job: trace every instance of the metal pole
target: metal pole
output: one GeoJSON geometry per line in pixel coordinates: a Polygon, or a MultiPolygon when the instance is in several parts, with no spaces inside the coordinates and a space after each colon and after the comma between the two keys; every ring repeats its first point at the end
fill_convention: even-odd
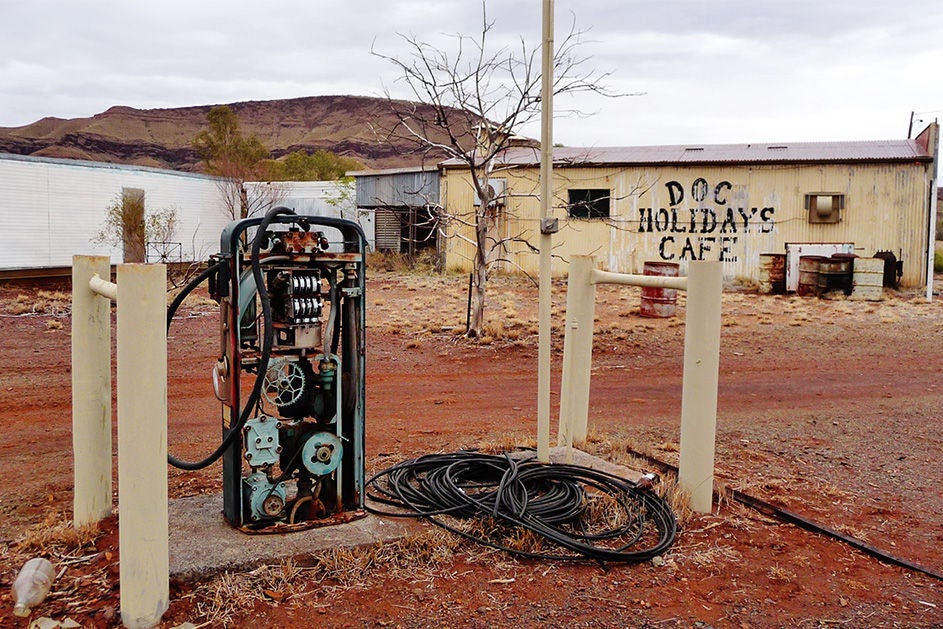
{"type": "Polygon", "coordinates": [[[553,0],[543,0],[542,11],[542,31],[543,35],[542,52],[541,127],[541,160],[540,171],[541,193],[539,255],[538,359],[537,444],[538,461],[549,462],[550,405],[551,295],[551,259],[552,233],[547,224],[551,213],[552,201],[552,145],[553,110],[552,106],[553,84],[552,66],[554,50],[553,29],[553,0]]]}
{"type": "Polygon", "coordinates": [[[720,262],[692,261],[689,266],[685,331],[679,465],[679,486],[690,495],[690,507],[698,513],[711,513],[712,506],[714,458],[715,449],[721,313],[722,269],[720,262]]]}
{"type": "Polygon", "coordinates": [[[106,256],[74,256],[72,270],[72,406],[74,474],[73,525],[77,527],[96,522],[111,514],[112,502],[112,459],[111,348],[110,301],[99,296],[89,288],[89,283],[93,276],[102,275],[109,277],[111,260],[106,256]]]}
{"type": "Polygon", "coordinates": [[[931,148],[933,159],[930,170],[929,195],[928,240],[926,282],[926,302],[932,302],[933,296],[936,231],[936,222],[939,209],[937,205],[937,186],[936,177],[938,172],[940,155],[939,150],[939,125],[935,122],[930,125],[928,143],[931,148]]]}
{"type": "Polygon", "coordinates": [[[168,500],[167,491],[167,361],[166,338],[166,265],[125,264],[118,267],[118,283],[121,297],[118,302],[117,329],[119,529],[120,565],[120,608],[123,625],[130,628],[156,627],[169,604],[168,500]]]}

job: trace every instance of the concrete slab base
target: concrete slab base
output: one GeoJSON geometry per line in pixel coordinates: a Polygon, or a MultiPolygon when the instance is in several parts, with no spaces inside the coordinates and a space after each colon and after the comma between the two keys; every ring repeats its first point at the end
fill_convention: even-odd
{"type": "MultiPolygon", "coordinates": [[[[314,552],[335,547],[363,547],[381,542],[392,543],[405,537],[423,525],[412,518],[383,518],[370,514],[351,522],[289,533],[249,535],[230,527],[222,516],[222,494],[187,497],[171,500],[169,504],[169,547],[171,576],[184,580],[203,579],[225,571],[250,570],[260,565],[277,563],[290,558],[303,563],[314,552]]],[[[607,462],[574,448],[570,463],[601,470],[637,482],[641,472],[607,462]]],[[[551,448],[551,463],[567,463],[566,447],[551,448]]]]}
{"type": "Polygon", "coordinates": [[[249,570],[263,564],[277,563],[289,558],[304,562],[313,552],[335,547],[357,547],[368,546],[381,542],[393,542],[406,536],[413,521],[378,517],[371,514],[351,522],[287,533],[250,535],[228,526],[222,514],[222,494],[195,496],[171,500],[169,506],[169,547],[171,576],[185,580],[205,578],[224,571],[249,570]]]}

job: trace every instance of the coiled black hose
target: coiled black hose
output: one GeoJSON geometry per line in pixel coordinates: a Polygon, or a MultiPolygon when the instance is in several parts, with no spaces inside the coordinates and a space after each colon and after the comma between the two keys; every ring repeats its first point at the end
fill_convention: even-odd
{"type": "Polygon", "coordinates": [[[367,509],[376,514],[393,517],[424,517],[450,531],[475,542],[521,556],[553,560],[594,560],[600,562],[643,562],[663,553],[672,545],[677,533],[677,522],[668,504],[651,491],[623,478],[582,466],[540,463],[534,459],[464,451],[450,454],[429,455],[400,463],[380,472],[366,482],[367,496],[375,502],[391,505],[409,512],[384,511],[368,504],[367,509]],[[529,530],[553,545],[550,550],[527,550],[502,544],[451,525],[438,516],[450,516],[461,519],[490,518],[505,525],[529,530]]]}

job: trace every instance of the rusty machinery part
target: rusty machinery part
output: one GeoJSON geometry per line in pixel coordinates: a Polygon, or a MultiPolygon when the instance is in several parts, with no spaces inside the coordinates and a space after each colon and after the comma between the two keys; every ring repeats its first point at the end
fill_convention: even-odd
{"type": "Polygon", "coordinates": [[[337,436],[327,432],[319,432],[310,436],[306,441],[302,450],[302,463],[308,472],[316,476],[323,476],[334,472],[340,464],[343,454],[343,448],[340,440],[337,436]]]}
{"type": "Polygon", "coordinates": [[[263,385],[263,398],[269,403],[278,407],[288,406],[297,402],[301,397],[305,390],[306,379],[304,370],[297,362],[286,357],[279,357],[270,361],[265,373],[265,377],[263,385]]]}
{"type": "Polygon", "coordinates": [[[252,521],[259,521],[278,517],[284,512],[287,500],[285,482],[272,482],[263,472],[252,472],[243,479],[243,489],[250,512],[252,521]]]}
{"type": "MultiPolygon", "coordinates": [[[[266,291],[259,291],[259,299],[262,309],[263,332],[258,372],[256,376],[249,396],[236,423],[214,451],[204,459],[193,462],[180,460],[168,453],[168,462],[177,468],[191,471],[205,468],[218,460],[229,447],[239,439],[246,423],[251,417],[260,400],[266,371],[271,354],[274,336],[271,305],[266,291]]],[[[257,286],[264,286],[263,272],[259,261],[261,249],[267,238],[266,234],[269,224],[280,215],[295,215],[294,211],[284,207],[278,207],[269,211],[261,221],[251,245],[252,272],[257,286]]],[[[226,265],[226,261],[220,261],[202,272],[181,291],[168,308],[167,323],[168,329],[176,311],[187,295],[204,281],[218,274],[226,265]]]]}
{"type": "Polygon", "coordinates": [[[676,517],[665,500],[639,484],[601,471],[574,465],[540,463],[533,458],[517,458],[510,455],[490,455],[474,452],[459,452],[451,454],[429,455],[398,464],[375,475],[366,484],[369,499],[412,512],[387,512],[368,506],[370,512],[393,517],[421,517],[472,541],[516,555],[551,560],[591,560],[599,562],[644,562],[664,553],[673,544],[677,531],[676,517]],[[527,550],[511,547],[497,539],[478,537],[449,524],[443,516],[458,518],[492,518],[511,530],[524,529],[541,536],[546,550],[527,550]]]}

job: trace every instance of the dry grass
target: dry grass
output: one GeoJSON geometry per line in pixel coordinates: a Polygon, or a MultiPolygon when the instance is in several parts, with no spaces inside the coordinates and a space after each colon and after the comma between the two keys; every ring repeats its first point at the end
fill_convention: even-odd
{"type": "Polygon", "coordinates": [[[677,484],[677,479],[673,476],[661,478],[661,482],[656,484],[655,491],[669,506],[674,514],[679,527],[683,529],[695,514],[690,506],[690,495],[677,484]]]}
{"type": "Polygon", "coordinates": [[[35,294],[18,293],[14,298],[6,300],[0,307],[0,312],[8,315],[19,316],[33,314],[39,315],[68,316],[71,311],[71,294],[63,291],[38,290],[35,294]]]}
{"type": "Polygon", "coordinates": [[[674,442],[662,442],[662,443],[655,445],[653,449],[659,450],[663,452],[675,453],[679,452],[680,448],[679,444],[674,442]]]}
{"type": "MultiPolygon", "coordinates": [[[[186,297],[180,306],[180,308],[199,311],[211,310],[215,310],[219,308],[219,304],[201,291],[195,290],[186,297]]],[[[170,289],[167,293],[167,302],[168,306],[183,289],[170,289]]]]}
{"type": "Polygon", "coordinates": [[[388,272],[400,274],[423,275],[429,275],[435,272],[435,262],[434,253],[421,253],[411,260],[408,255],[389,251],[375,251],[366,253],[366,266],[369,273],[388,272]]]}
{"type": "Polygon", "coordinates": [[[845,535],[864,542],[870,542],[870,537],[868,532],[863,529],[842,523],[835,525],[835,529],[845,535]]]}
{"type": "Polygon", "coordinates": [[[480,442],[476,448],[481,452],[487,454],[501,454],[522,449],[536,449],[537,445],[535,437],[511,433],[507,433],[485,441],[480,442]]]}
{"type": "MultiPolygon", "coordinates": [[[[584,443],[580,444],[585,451],[620,465],[637,470],[645,470],[650,468],[650,464],[646,460],[635,455],[634,452],[641,452],[631,438],[619,435],[604,435],[596,433],[590,433],[584,443]]],[[[657,495],[666,501],[675,515],[679,527],[684,528],[694,515],[690,507],[690,496],[678,486],[676,476],[670,475],[662,478],[660,482],[656,484],[654,490],[657,495]]],[[[677,452],[677,444],[671,443],[665,443],[654,447],[667,451],[677,452]]]]}
{"type": "Polygon", "coordinates": [[[436,571],[451,561],[455,551],[462,543],[461,538],[437,526],[429,526],[417,535],[411,535],[396,542],[357,548],[334,547],[311,555],[312,567],[303,569],[310,580],[322,581],[329,580],[343,587],[362,587],[380,571],[391,578],[413,581],[431,581],[436,575],[436,571]]]}
{"type": "Polygon", "coordinates": [[[385,577],[413,582],[430,582],[435,579],[449,577],[447,569],[462,539],[438,527],[429,526],[423,532],[392,543],[359,548],[336,547],[312,554],[303,566],[290,559],[275,565],[265,565],[245,573],[222,573],[194,591],[195,607],[205,626],[232,626],[236,616],[248,612],[261,603],[294,607],[304,605],[306,610],[318,609],[303,598],[314,591],[324,592],[332,589],[365,587],[382,572],[385,577]]]}
{"type": "Polygon", "coordinates": [[[72,522],[59,512],[53,511],[47,514],[42,523],[30,527],[16,543],[17,550],[24,553],[33,553],[70,555],[79,553],[93,545],[99,534],[99,528],[94,524],[77,528],[73,527],[72,522]]]}
{"type": "Polygon", "coordinates": [[[718,544],[713,544],[703,549],[697,550],[693,550],[689,553],[683,549],[679,549],[680,551],[676,556],[688,559],[691,563],[700,568],[707,568],[723,562],[737,562],[741,560],[742,556],[737,550],[730,546],[725,546],[718,544]]]}
{"type": "Polygon", "coordinates": [[[776,564],[767,568],[766,573],[767,577],[771,580],[786,583],[792,583],[797,578],[797,574],[776,564]]]}
{"type": "Polygon", "coordinates": [[[628,524],[630,516],[626,512],[621,501],[621,496],[615,496],[603,493],[593,493],[588,495],[583,516],[586,526],[590,529],[601,527],[617,528],[628,524]]]}

